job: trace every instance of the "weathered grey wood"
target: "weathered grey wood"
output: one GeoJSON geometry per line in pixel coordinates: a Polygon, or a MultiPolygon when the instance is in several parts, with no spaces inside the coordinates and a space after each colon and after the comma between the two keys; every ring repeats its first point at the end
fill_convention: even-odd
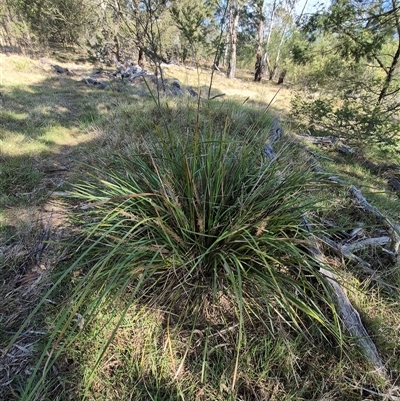
{"type": "MultiPolygon", "coordinates": [[[[320,272],[324,275],[334,291],[334,295],[339,312],[344,325],[350,334],[357,339],[359,345],[368,361],[381,373],[385,375],[385,370],[384,365],[380,357],[375,345],[371,339],[362,322],[359,313],[352,305],[345,292],[338,282],[335,274],[330,270],[323,267],[327,265],[325,258],[318,245],[317,239],[315,237],[309,249],[316,259],[321,262],[320,272]]],[[[306,225],[308,230],[311,231],[311,227],[305,219],[306,225]]]]}
{"type": "Polygon", "coordinates": [[[338,285],[337,279],[333,272],[323,268],[321,268],[321,272],[327,279],[334,290],[337,304],[340,312],[341,317],[347,329],[352,336],[356,338],[365,356],[375,368],[384,373],[385,371],[384,365],[382,361],[375,345],[371,339],[362,322],[359,313],[352,305],[345,292],[339,284],[338,285]]]}
{"type": "Polygon", "coordinates": [[[359,257],[353,254],[348,248],[341,245],[337,243],[329,238],[325,236],[321,235],[320,238],[335,251],[341,256],[351,261],[353,261],[357,263],[367,274],[370,274],[373,278],[376,274],[376,272],[372,269],[371,265],[359,257]]]}
{"type": "Polygon", "coordinates": [[[105,89],[109,86],[107,84],[101,81],[91,78],[83,78],[83,80],[87,85],[91,86],[95,86],[101,89],[105,89]]]}
{"type": "MultiPolygon", "coordinates": [[[[389,229],[390,241],[388,244],[389,249],[388,249],[393,261],[397,267],[400,267],[400,226],[395,224],[378,209],[370,204],[368,202],[359,190],[354,185],[350,185],[350,190],[354,197],[358,200],[362,207],[375,216],[383,224],[389,229]]],[[[315,158],[316,157],[311,156],[311,161],[313,170],[319,173],[324,173],[324,170],[320,167],[315,158]]],[[[331,181],[339,184],[348,185],[346,182],[334,176],[327,178],[331,181]]],[[[307,140],[307,137],[299,135],[295,135],[295,138],[302,140],[307,140]]],[[[369,268],[368,264],[362,263],[359,264],[366,269],[369,268]]],[[[353,255],[350,257],[354,260],[357,260],[358,256],[353,255]]],[[[332,137],[322,137],[322,139],[330,138],[332,137]]]]}
{"type": "Polygon", "coordinates": [[[130,79],[133,79],[147,75],[147,71],[146,70],[142,70],[140,71],[135,73],[131,75],[130,79]]]}
{"type": "Polygon", "coordinates": [[[296,138],[306,142],[314,144],[329,145],[329,144],[336,145],[336,147],[338,151],[347,155],[355,154],[355,150],[349,146],[343,143],[341,138],[340,137],[332,136],[320,137],[300,135],[296,134],[296,138]]]}
{"type": "Polygon", "coordinates": [[[349,251],[349,252],[353,252],[366,247],[371,246],[383,246],[387,244],[390,240],[390,237],[386,236],[382,236],[384,237],[370,238],[369,238],[355,242],[349,244],[343,245],[342,244],[342,249],[345,249],[349,251]]]}
{"type": "MultiPolygon", "coordinates": [[[[373,280],[378,282],[381,287],[386,289],[389,292],[393,292],[393,288],[385,282],[380,279],[379,271],[373,269],[373,267],[367,262],[353,253],[351,247],[353,246],[359,249],[368,245],[372,245],[373,240],[375,240],[375,245],[377,245],[380,241],[382,246],[383,245],[390,241],[390,237],[384,237],[364,240],[351,244],[342,245],[338,243],[323,235],[317,236],[325,243],[334,251],[341,257],[355,263],[373,280]]],[[[392,253],[388,251],[388,255],[389,253],[392,257],[392,253]]],[[[382,250],[385,251],[384,247],[382,250]]]]}
{"type": "MultiPolygon", "coordinates": [[[[317,239],[314,237],[309,247],[310,252],[321,262],[320,272],[326,277],[326,279],[333,289],[334,295],[339,312],[339,313],[346,328],[351,335],[356,338],[367,360],[378,370],[382,373],[385,373],[385,369],[375,345],[371,339],[362,322],[359,313],[352,305],[345,292],[338,282],[336,275],[331,271],[322,266],[327,266],[325,258],[318,245],[317,239]]],[[[355,255],[347,252],[349,256],[353,257],[362,262],[369,272],[373,272],[370,266],[367,262],[363,261],[355,255]]],[[[303,219],[308,231],[312,232],[311,226],[305,218],[303,219]]],[[[331,245],[335,245],[338,248],[336,243],[329,239],[325,238],[331,245]]],[[[335,177],[329,177],[338,181],[342,184],[342,180],[340,180],[335,177]]],[[[317,163],[314,163],[315,166],[319,167],[317,163]]],[[[268,144],[272,147],[271,143],[268,144]]]]}
{"type": "MultiPolygon", "coordinates": [[[[389,243],[391,250],[382,247],[382,251],[386,252],[392,256],[398,267],[400,267],[400,261],[399,248],[400,226],[396,224],[376,208],[369,204],[356,187],[351,186],[351,191],[365,209],[376,216],[380,222],[387,227],[390,235],[377,238],[370,238],[349,244],[340,245],[329,239],[326,241],[345,257],[350,258],[358,263],[367,271],[374,276],[375,272],[369,264],[356,256],[352,252],[367,246],[374,246],[378,245],[383,247],[389,243]]],[[[386,377],[386,371],[375,345],[371,339],[362,323],[360,316],[356,309],[352,306],[343,288],[340,286],[334,273],[321,267],[321,272],[324,274],[334,290],[336,301],[340,314],[347,329],[354,337],[358,338],[361,347],[365,355],[371,363],[375,366],[379,373],[386,377]]],[[[396,165],[384,165],[379,166],[367,161],[364,165],[374,171],[393,170],[400,170],[400,166],[396,165]]],[[[327,139],[307,137],[298,135],[294,137],[305,142],[319,144],[323,144],[327,143],[327,139]]],[[[303,145],[306,151],[312,155],[311,161],[314,171],[321,173],[325,172],[317,163],[317,159],[311,150],[305,145],[303,145]]],[[[319,260],[324,264],[324,256],[317,246],[317,240],[315,240],[314,246],[310,249],[319,260]]],[[[394,396],[389,391],[388,394],[379,393],[362,388],[364,390],[391,400],[400,400],[400,397],[394,396]]],[[[388,184],[400,191],[400,180],[395,181],[389,179],[388,184]]],[[[337,146],[338,150],[348,154],[354,150],[341,147],[339,142],[337,146]]],[[[340,184],[348,185],[346,182],[333,176],[328,179],[340,184]]],[[[336,144],[337,139],[328,137],[328,143],[336,144]]]]}
{"type": "Polygon", "coordinates": [[[272,126],[270,132],[269,138],[263,150],[266,157],[269,161],[274,161],[277,157],[277,155],[273,148],[274,143],[277,141],[282,137],[283,133],[282,129],[280,126],[280,122],[278,118],[275,118],[272,126]]]}
{"type": "Polygon", "coordinates": [[[388,229],[391,240],[389,250],[396,255],[395,261],[398,267],[400,267],[400,257],[399,253],[400,243],[400,226],[393,222],[378,209],[370,204],[356,187],[353,184],[350,188],[350,191],[359,202],[362,207],[376,217],[380,223],[384,224],[388,229]]]}
{"type": "Polygon", "coordinates": [[[355,150],[349,146],[341,143],[337,145],[337,150],[342,153],[346,155],[351,155],[355,153],[355,150]]]}
{"type": "Polygon", "coordinates": [[[334,136],[328,136],[322,137],[310,136],[295,134],[295,138],[296,138],[303,141],[314,144],[335,144],[339,142],[341,138],[334,136]]]}
{"type": "Polygon", "coordinates": [[[397,191],[400,191],[400,178],[392,177],[388,180],[388,183],[391,187],[397,191]]]}
{"type": "Polygon", "coordinates": [[[71,72],[66,68],[62,67],[58,65],[55,65],[51,64],[51,67],[53,67],[55,71],[59,74],[63,74],[72,75],[74,74],[71,72]]]}

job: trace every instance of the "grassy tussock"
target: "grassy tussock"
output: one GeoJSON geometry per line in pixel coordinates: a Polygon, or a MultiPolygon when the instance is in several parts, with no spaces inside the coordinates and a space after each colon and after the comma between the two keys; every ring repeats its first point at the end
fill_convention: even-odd
{"type": "MultiPolygon", "coordinates": [[[[190,360],[189,352],[196,331],[200,331],[204,337],[201,368],[203,375],[208,374],[210,352],[221,345],[209,343],[208,332],[216,327],[223,331],[234,328],[227,343],[231,362],[226,379],[228,388],[236,392],[242,357],[242,349],[260,325],[273,338],[278,335],[276,327],[284,326],[310,340],[315,335],[341,343],[341,331],[329,290],[320,273],[318,264],[307,251],[308,232],[300,226],[301,218],[312,207],[304,195],[316,185],[306,167],[292,161],[289,147],[283,148],[277,161],[265,160],[262,149],[268,138],[269,128],[263,115],[256,120],[251,112],[242,126],[231,120],[241,110],[220,108],[220,114],[214,119],[215,109],[205,109],[201,118],[200,110],[172,109],[167,105],[166,110],[155,109],[152,113],[160,113],[159,122],[153,121],[153,132],[147,133],[136,153],[131,151],[114,155],[110,152],[94,172],[92,180],[76,185],[75,197],[80,201],[79,225],[83,231],[72,265],[63,271],[46,298],[61,288],[72,286],[61,314],[56,317],[45,352],[52,354],[46,363],[45,373],[37,382],[34,374],[28,383],[26,396],[34,394],[59,356],[81,339],[80,333],[102,314],[103,304],[112,308],[117,300],[126,299],[126,309],[114,310],[113,325],[96,358],[91,376],[93,377],[131,304],[139,303],[167,314],[166,330],[179,333],[186,327],[190,327],[187,349],[175,363],[175,380],[180,374],[180,368],[190,360]],[[186,120],[175,118],[181,112],[186,113],[186,120]],[[62,339],[64,346],[53,348],[62,339]]],[[[42,353],[42,363],[48,358],[42,353]]]]}
{"type": "MultiPolygon", "coordinates": [[[[275,147],[280,157],[274,162],[266,161],[262,151],[273,118],[260,106],[256,107],[243,97],[240,102],[218,99],[211,101],[162,97],[159,106],[137,84],[133,89],[117,84],[122,93],[113,90],[101,92],[82,86],[77,79],[48,77],[50,73],[24,63],[18,68],[20,80],[17,91],[14,76],[7,87],[3,143],[10,147],[1,157],[7,161],[4,168],[2,234],[6,241],[15,238],[15,256],[8,251],[2,254],[2,270],[12,286],[18,281],[14,274],[42,240],[43,225],[31,224],[32,232],[14,220],[8,208],[14,202],[43,204],[51,190],[73,189],[75,195],[65,199],[64,211],[71,215],[73,227],[61,225],[66,232],[50,238],[51,252],[57,247],[61,253],[50,258],[43,285],[32,288],[31,267],[24,273],[25,285],[16,291],[3,285],[0,293],[9,303],[1,321],[1,343],[6,347],[14,337],[7,364],[17,373],[12,383],[0,389],[1,398],[28,400],[40,399],[225,400],[361,400],[376,392],[394,391],[399,374],[398,302],[353,266],[328,253],[329,268],[336,269],[388,366],[389,376],[385,380],[371,372],[353,340],[343,337],[329,291],[318,271],[319,265],[307,252],[309,234],[298,224],[305,213],[319,220],[329,219],[338,224],[335,228],[320,227],[332,235],[363,221],[365,235],[380,232],[374,221],[367,219],[357,206],[346,199],[347,189],[318,183],[303,152],[287,141],[275,147]],[[44,170],[60,157],[64,166],[71,166],[64,188],[44,170]],[[53,115],[48,109],[53,102],[58,105],[53,115]],[[29,302],[22,294],[30,287],[29,302]],[[22,241],[26,243],[22,253],[17,252],[22,241]]],[[[329,164],[333,173],[363,181],[367,174],[344,160],[329,164]]],[[[171,69],[167,74],[195,87],[205,85],[197,73],[171,69]]],[[[216,78],[216,92],[240,91],[236,84],[221,77],[216,78]]],[[[397,214],[392,197],[382,195],[388,209],[397,214]]],[[[396,287],[398,278],[394,272],[383,277],[396,287]]],[[[368,258],[381,260],[382,253],[368,250],[368,258]]],[[[377,193],[383,182],[373,181],[377,193]]],[[[273,104],[270,110],[279,112],[279,105],[273,104]]],[[[250,91],[253,84],[241,82],[250,91]]]]}

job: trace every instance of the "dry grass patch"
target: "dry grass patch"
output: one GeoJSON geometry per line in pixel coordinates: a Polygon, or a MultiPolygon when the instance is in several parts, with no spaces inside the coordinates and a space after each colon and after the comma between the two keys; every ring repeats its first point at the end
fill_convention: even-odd
{"type": "MultiPolygon", "coordinates": [[[[260,83],[255,83],[252,79],[252,75],[245,71],[238,71],[238,78],[234,79],[228,79],[223,72],[214,71],[211,96],[218,94],[225,93],[227,98],[239,101],[246,101],[257,103],[258,107],[268,105],[272,102],[273,107],[281,113],[288,113],[290,103],[291,91],[286,85],[278,86],[275,82],[263,81],[260,83]]],[[[202,97],[207,97],[211,78],[211,69],[199,67],[199,68],[170,65],[165,65],[165,76],[169,79],[177,79],[186,86],[191,86],[197,90],[200,88],[202,97]]]]}

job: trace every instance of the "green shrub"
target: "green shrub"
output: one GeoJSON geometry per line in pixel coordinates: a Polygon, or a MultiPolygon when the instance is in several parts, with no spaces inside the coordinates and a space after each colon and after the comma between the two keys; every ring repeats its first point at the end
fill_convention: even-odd
{"type": "Polygon", "coordinates": [[[291,112],[292,116],[298,125],[303,129],[309,130],[311,134],[328,135],[335,135],[346,138],[351,143],[357,144],[359,146],[371,146],[371,144],[377,144],[378,146],[391,147],[392,152],[399,152],[399,147],[398,134],[400,131],[400,121],[392,115],[386,110],[384,105],[378,105],[372,101],[369,97],[353,96],[347,93],[341,98],[335,97],[331,95],[323,95],[313,98],[309,98],[300,92],[293,97],[291,105],[291,112]]]}

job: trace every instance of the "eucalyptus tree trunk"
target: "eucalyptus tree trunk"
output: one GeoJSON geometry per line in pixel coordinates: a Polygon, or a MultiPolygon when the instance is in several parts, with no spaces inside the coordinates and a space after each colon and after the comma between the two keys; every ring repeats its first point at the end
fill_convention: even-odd
{"type": "MultiPolygon", "coordinates": [[[[277,70],[278,70],[281,51],[288,28],[291,22],[293,23],[291,18],[293,15],[296,3],[297,0],[286,0],[287,11],[288,13],[288,18],[283,27],[279,43],[276,54],[273,69],[269,64],[269,80],[273,79],[277,70]]],[[[303,7],[301,14],[299,18],[301,17],[309,0],[306,0],[303,7]]],[[[284,70],[283,78],[284,78],[286,74],[286,70],[284,70]]],[[[281,84],[284,81],[282,80],[281,84]]],[[[281,76],[279,79],[281,80],[281,76]]]]}
{"type": "Polygon", "coordinates": [[[115,56],[118,61],[121,61],[121,49],[119,40],[118,35],[116,35],[114,36],[115,50],[115,56]]]}
{"type": "Polygon", "coordinates": [[[229,17],[228,34],[228,60],[227,77],[231,79],[235,78],[236,68],[236,57],[237,37],[237,33],[239,21],[239,8],[237,2],[232,2],[230,9],[229,17]]]}
{"type": "Polygon", "coordinates": [[[257,50],[255,69],[255,74],[254,81],[256,82],[260,82],[263,76],[264,72],[264,66],[262,54],[262,50],[259,46],[258,52],[257,50]]]}
{"type": "Polygon", "coordinates": [[[274,0],[272,4],[272,8],[270,17],[268,33],[265,45],[265,53],[263,57],[263,61],[266,66],[268,71],[271,71],[271,67],[269,57],[269,48],[271,37],[272,32],[274,27],[274,19],[276,11],[278,6],[278,1],[280,0],[274,0]]]}
{"type": "Polygon", "coordinates": [[[263,16],[263,5],[264,1],[260,5],[260,9],[258,10],[259,14],[258,38],[258,45],[256,58],[255,71],[255,79],[254,77],[255,82],[260,82],[263,76],[264,72],[264,67],[265,63],[263,57],[263,51],[262,46],[263,48],[264,34],[264,26],[265,24],[263,16]]]}
{"type": "Polygon", "coordinates": [[[284,29],[283,29],[278,47],[274,63],[274,67],[271,69],[270,67],[269,70],[269,80],[272,80],[274,77],[279,64],[280,55],[283,43],[286,32],[287,25],[285,25],[284,29]]]}
{"type": "Polygon", "coordinates": [[[134,6],[135,17],[136,33],[136,38],[138,49],[138,64],[141,68],[145,68],[146,61],[145,56],[143,45],[143,37],[142,22],[140,16],[140,0],[134,0],[133,6],[134,6]]]}

